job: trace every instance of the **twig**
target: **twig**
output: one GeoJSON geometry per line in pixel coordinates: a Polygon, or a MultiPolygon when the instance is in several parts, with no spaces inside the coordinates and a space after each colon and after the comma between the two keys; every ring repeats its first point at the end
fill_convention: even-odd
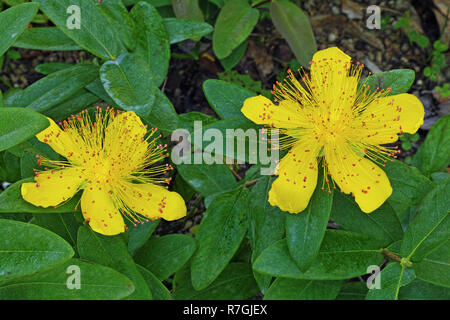
{"type": "Polygon", "coordinates": [[[262,1],[261,1],[253,5],[252,4],[252,8],[256,8],[264,4],[273,1],[271,0],[264,0],[262,1]]]}

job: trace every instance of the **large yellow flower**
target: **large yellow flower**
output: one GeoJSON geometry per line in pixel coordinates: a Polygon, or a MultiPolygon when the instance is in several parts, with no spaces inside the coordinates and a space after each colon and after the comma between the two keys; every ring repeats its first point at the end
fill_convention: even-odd
{"type": "Polygon", "coordinates": [[[290,71],[285,81],[274,86],[275,104],[263,96],[252,97],[246,100],[241,111],[248,118],[258,124],[263,124],[280,129],[282,136],[278,141],[273,141],[280,149],[290,148],[289,153],[279,162],[277,173],[279,177],[275,180],[269,193],[269,203],[291,213],[297,213],[305,210],[316,187],[320,160],[321,160],[329,191],[329,176],[334,189],[335,182],[344,193],[352,193],[362,211],[369,213],[377,209],[393,192],[387,176],[375,163],[383,164],[397,153],[395,148],[384,147],[380,145],[397,141],[399,132],[415,133],[423,122],[424,110],[422,103],[414,96],[410,94],[387,95],[390,90],[371,90],[366,84],[358,85],[363,67],[360,63],[353,64],[350,57],[337,48],[333,47],[316,52],[311,63],[310,74],[304,75],[299,82],[290,71]]]}
{"type": "Polygon", "coordinates": [[[163,178],[157,178],[171,167],[167,165],[152,166],[167,156],[166,147],[157,143],[156,129],[152,129],[147,136],[147,128],[134,112],[117,112],[109,108],[104,112],[97,107],[95,122],[92,122],[87,111],[82,112],[81,115],[73,116],[62,124],[63,129],[50,119],[50,126],[35,137],[52,147],[56,152],[65,157],[67,161],[52,161],[39,157],[38,162],[47,167],[44,171],[36,172],[35,183],[23,183],[21,189],[23,198],[34,205],[45,207],[56,206],[68,200],[76,194],[78,190],[83,189],[81,200],[81,209],[84,217],[94,231],[107,235],[114,235],[125,231],[124,216],[135,224],[160,218],[167,220],[176,220],[186,215],[185,202],[177,192],[170,192],[164,187],[154,184],[168,182],[163,178]]]}

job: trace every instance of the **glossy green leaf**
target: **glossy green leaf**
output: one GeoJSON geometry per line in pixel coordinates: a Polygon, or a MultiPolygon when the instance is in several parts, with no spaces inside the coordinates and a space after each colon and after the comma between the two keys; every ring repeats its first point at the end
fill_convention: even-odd
{"type": "Polygon", "coordinates": [[[160,89],[156,89],[155,94],[155,100],[154,107],[149,115],[142,120],[151,127],[160,129],[164,136],[168,135],[175,130],[179,128],[179,119],[175,109],[173,105],[169,99],[160,89]]]}
{"type": "Polygon", "coordinates": [[[390,87],[391,89],[390,95],[394,95],[407,92],[413,83],[415,78],[415,74],[414,70],[408,69],[396,69],[385,72],[379,72],[368,77],[361,82],[373,89],[377,88],[386,90],[390,87]]]}
{"type": "Polygon", "coordinates": [[[34,225],[16,221],[4,219],[0,219],[0,259],[1,263],[0,268],[0,282],[7,280],[18,278],[23,276],[50,269],[63,263],[73,256],[74,252],[70,245],[57,235],[47,230],[34,225]]]}
{"type": "Polygon", "coordinates": [[[368,265],[379,265],[383,260],[380,250],[370,239],[365,236],[359,234],[337,230],[327,230],[318,255],[314,262],[306,272],[301,272],[298,268],[295,262],[291,257],[285,239],[278,241],[266,249],[262,253],[256,260],[253,266],[254,270],[262,273],[279,277],[299,279],[324,280],[337,280],[350,278],[366,274],[368,265]]]}
{"type": "Polygon", "coordinates": [[[447,242],[434,251],[420,262],[413,265],[417,278],[431,283],[436,285],[443,286],[450,288],[450,243],[448,240],[447,242]]]}
{"type": "Polygon", "coordinates": [[[80,225],[76,219],[74,213],[39,213],[33,215],[33,223],[41,227],[51,231],[62,237],[65,241],[66,240],[71,246],[76,247],[77,232],[80,225]]]}
{"type": "Polygon", "coordinates": [[[198,248],[193,257],[191,265],[192,283],[193,287],[197,290],[204,289],[214,281],[224,269],[238,249],[244,237],[248,227],[246,213],[246,207],[248,199],[248,192],[245,188],[230,193],[226,193],[217,197],[209,207],[205,213],[197,232],[198,248]]]}
{"type": "Polygon", "coordinates": [[[177,166],[178,172],[187,183],[198,192],[204,196],[206,196],[226,190],[230,190],[236,188],[236,181],[230,170],[223,164],[213,164],[209,165],[203,164],[199,165],[191,164],[181,164],[177,166]]]}
{"type": "Polygon", "coordinates": [[[350,282],[346,283],[342,286],[340,291],[337,297],[336,296],[336,300],[364,300],[367,294],[368,290],[367,284],[364,282],[359,281],[357,282],[350,282]]]}
{"type": "Polygon", "coordinates": [[[189,19],[197,21],[203,21],[203,14],[199,6],[199,0],[173,0],[171,1],[173,10],[177,18],[189,19]]]}
{"type": "Polygon", "coordinates": [[[100,69],[100,77],[105,90],[118,106],[127,111],[134,111],[140,116],[144,117],[150,114],[155,100],[155,94],[156,88],[152,79],[152,74],[146,62],[137,56],[130,54],[125,54],[120,56],[114,61],[107,61],[100,69]]]}
{"type": "Polygon", "coordinates": [[[156,220],[154,221],[150,221],[143,224],[139,224],[137,227],[131,228],[128,232],[129,236],[128,245],[128,250],[132,255],[134,252],[145,244],[156,229],[159,224],[160,220],[156,220]]]}
{"type": "Polygon", "coordinates": [[[2,56],[20,35],[31,21],[37,12],[38,8],[37,4],[31,3],[27,3],[18,5],[8,9],[0,13],[0,56],[2,56]]]}
{"type": "MultiPolygon", "coordinates": [[[[321,190],[322,186],[318,183],[306,209],[298,214],[289,214],[286,219],[286,242],[291,256],[296,263],[299,269],[304,272],[311,266],[317,255],[323,239],[325,235],[325,231],[327,227],[331,212],[333,201],[333,195],[325,191],[321,190]]],[[[318,181],[322,181],[323,177],[319,177],[318,181]]]]}
{"type": "Polygon", "coordinates": [[[7,104],[7,106],[16,107],[26,107],[39,112],[44,112],[68,99],[85,86],[95,80],[98,76],[98,67],[92,64],[79,64],[51,74],[37,81],[16,95],[7,104]]]}
{"type": "Polygon", "coordinates": [[[136,252],[135,257],[135,261],[150,271],[160,280],[164,280],[177,271],[190,259],[196,248],[195,240],[189,236],[181,234],[170,234],[164,236],[151,238],[145,245],[136,252]]]}
{"type": "Polygon", "coordinates": [[[385,171],[389,178],[393,191],[388,200],[389,204],[393,207],[399,217],[401,217],[409,207],[419,205],[424,197],[435,185],[427,178],[421,174],[419,170],[404,163],[396,160],[392,163],[388,163],[383,169],[385,171]]]}
{"type": "Polygon", "coordinates": [[[213,51],[220,60],[230,55],[234,49],[238,47],[243,41],[247,39],[258,21],[259,15],[259,11],[249,5],[247,1],[235,0],[229,0],[221,10],[217,18],[213,35],[213,51]]]}
{"type": "Polygon", "coordinates": [[[77,238],[77,246],[80,257],[82,259],[90,261],[115,269],[129,278],[134,283],[135,291],[127,298],[132,299],[151,299],[152,296],[145,280],[128,252],[125,242],[120,235],[116,236],[106,236],[96,233],[86,226],[79,227],[77,238]]]}
{"type": "Polygon", "coordinates": [[[416,300],[450,300],[450,289],[445,287],[437,286],[427,282],[417,279],[407,285],[401,288],[399,294],[399,299],[416,300]]]}
{"type": "Polygon", "coordinates": [[[245,40],[226,57],[220,60],[221,65],[224,67],[225,71],[229,71],[230,70],[237,65],[244,56],[248,46],[248,40],[245,40]]]}
{"type": "Polygon", "coordinates": [[[176,288],[174,294],[174,298],[178,300],[238,300],[249,299],[258,293],[258,288],[253,277],[253,276],[250,264],[239,262],[231,262],[210,285],[203,289],[198,291],[192,287],[190,270],[189,268],[185,268],[176,275],[175,280],[176,288]]]}
{"type": "Polygon", "coordinates": [[[43,116],[32,110],[21,108],[0,108],[0,151],[8,149],[18,144],[31,138],[49,126],[49,121],[43,116]]]}
{"type": "Polygon", "coordinates": [[[145,268],[139,265],[136,265],[138,269],[143,276],[152,294],[153,301],[154,300],[173,300],[169,291],[164,285],[155,275],[145,268]]]}
{"type": "Polygon", "coordinates": [[[203,82],[203,90],[209,103],[216,113],[223,119],[246,119],[244,115],[241,113],[241,109],[245,100],[256,95],[252,92],[221,80],[210,79],[203,82]]]}
{"type": "Polygon", "coordinates": [[[442,171],[450,164],[450,115],[446,115],[436,122],[428,133],[425,140],[414,157],[413,160],[413,165],[420,169],[424,174],[428,176],[433,172],[442,171]]]}
{"type": "Polygon", "coordinates": [[[37,50],[46,50],[65,51],[82,50],[82,48],[71,39],[64,34],[61,30],[56,27],[40,27],[38,28],[34,28],[26,29],[19,37],[14,43],[14,47],[37,50]]]}
{"type": "Polygon", "coordinates": [[[97,300],[102,299],[108,300],[117,299],[122,299],[130,295],[134,290],[132,282],[126,277],[120,273],[110,268],[76,259],[72,259],[62,265],[51,270],[34,275],[21,278],[13,282],[0,287],[0,299],[5,300],[97,300]],[[69,289],[68,286],[69,277],[76,274],[69,268],[72,266],[78,267],[80,276],[80,289],[69,289]]]}
{"type": "Polygon", "coordinates": [[[302,280],[283,278],[277,278],[272,284],[264,297],[264,300],[331,300],[335,299],[339,292],[342,285],[342,281],[330,281],[308,280],[302,280]]]}
{"type": "Polygon", "coordinates": [[[112,25],[109,24],[107,18],[98,10],[96,2],[83,0],[33,0],[41,5],[38,7],[46,14],[55,25],[77,44],[86,50],[103,59],[115,59],[121,54],[126,52],[126,48],[117,36],[112,25]],[[67,13],[69,6],[78,6],[80,13],[80,29],[74,28],[72,23],[76,17],[75,10],[67,13]],[[68,24],[69,24],[72,29],[69,29],[68,24]]]}
{"type": "Polygon", "coordinates": [[[62,62],[51,62],[47,63],[42,63],[38,65],[34,68],[36,72],[46,75],[47,75],[70,67],[74,65],[68,63],[62,62]]]}
{"type": "Polygon", "coordinates": [[[198,39],[204,36],[209,34],[213,31],[213,27],[209,24],[205,22],[202,22],[185,19],[173,18],[165,18],[164,23],[170,39],[170,44],[181,42],[188,39],[198,39]]]}
{"type": "Polygon", "coordinates": [[[297,5],[285,0],[278,1],[272,1],[270,7],[270,14],[274,25],[277,30],[286,40],[297,59],[303,66],[307,66],[312,59],[313,55],[317,50],[317,47],[313,32],[308,17],[297,5]]]}
{"type": "Polygon", "coordinates": [[[96,6],[99,10],[105,17],[112,29],[123,44],[130,50],[134,50],[136,43],[137,31],[134,20],[129,14],[127,9],[121,0],[103,0],[96,6]]]}
{"type": "Polygon", "coordinates": [[[387,202],[370,214],[363,213],[352,197],[336,192],[334,196],[334,200],[332,212],[332,218],[339,226],[345,230],[356,232],[369,236],[381,246],[386,246],[393,242],[402,238],[403,232],[401,224],[396,214],[391,205],[387,202]]]}
{"type": "Polygon", "coordinates": [[[366,297],[367,300],[397,300],[399,295],[400,288],[412,282],[415,278],[414,270],[406,267],[402,267],[399,263],[395,262],[390,264],[383,269],[380,274],[380,289],[374,288],[369,290],[366,297]]]}
{"type": "Polygon", "coordinates": [[[140,2],[134,6],[130,13],[136,23],[136,28],[139,32],[137,34],[137,44],[134,53],[142,58],[147,63],[150,68],[155,85],[158,87],[162,84],[168,72],[170,56],[170,42],[168,33],[163,20],[156,9],[146,2],[140,2]]]}
{"type": "Polygon", "coordinates": [[[450,220],[449,216],[450,208],[450,198],[447,193],[450,187],[450,176],[440,183],[430,192],[425,197],[422,203],[418,209],[418,214],[409,225],[405,232],[401,247],[401,256],[409,259],[414,262],[420,261],[433,251],[437,247],[446,241],[450,238],[450,220]]]}
{"type": "Polygon", "coordinates": [[[49,117],[56,121],[60,121],[68,118],[69,116],[74,115],[86,109],[95,103],[100,101],[99,97],[85,89],[81,89],[66,100],[48,110],[46,110],[44,114],[49,117]]]}

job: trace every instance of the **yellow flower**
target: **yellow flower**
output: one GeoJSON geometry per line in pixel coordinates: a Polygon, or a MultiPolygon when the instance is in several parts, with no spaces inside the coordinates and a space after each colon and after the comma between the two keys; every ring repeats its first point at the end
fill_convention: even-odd
{"type": "Polygon", "coordinates": [[[358,85],[363,65],[352,63],[351,58],[335,47],[316,52],[311,62],[310,74],[304,75],[299,82],[290,71],[285,81],[274,86],[275,104],[263,96],[252,97],[246,100],[241,111],[249,119],[258,124],[263,124],[280,129],[281,139],[272,142],[278,149],[291,148],[287,155],[279,162],[277,169],[278,178],[274,182],[269,193],[269,203],[291,213],[298,213],[306,208],[317,184],[318,168],[321,160],[324,176],[330,193],[329,176],[333,187],[337,184],[344,193],[352,193],[362,211],[369,213],[379,208],[391,194],[392,190],[388,177],[375,163],[379,162],[383,165],[392,157],[396,158],[396,148],[381,146],[398,140],[397,134],[402,132],[415,133],[423,122],[424,110],[422,103],[414,96],[410,94],[387,95],[391,89],[371,92],[366,84],[358,85]]]}
{"type": "Polygon", "coordinates": [[[36,172],[35,183],[23,183],[21,189],[23,198],[34,205],[44,207],[57,206],[73,197],[79,190],[83,189],[81,200],[82,215],[94,231],[107,235],[118,234],[125,231],[124,217],[136,224],[160,218],[167,220],[174,220],[186,216],[185,202],[178,193],[169,191],[154,183],[164,183],[168,179],[158,178],[171,167],[167,165],[151,166],[167,156],[166,147],[157,143],[156,129],[150,130],[146,138],[147,128],[134,112],[117,112],[110,108],[103,112],[101,108],[97,108],[94,123],[86,110],[81,115],[73,116],[62,124],[63,129],[50,119],[50,126],[36,136],[40,141],[49,145],[58,153],[68,159],[63,161],[51,161],[40,156],[38,161],[41,165],[48,166],[44,171],[36,172]]]}

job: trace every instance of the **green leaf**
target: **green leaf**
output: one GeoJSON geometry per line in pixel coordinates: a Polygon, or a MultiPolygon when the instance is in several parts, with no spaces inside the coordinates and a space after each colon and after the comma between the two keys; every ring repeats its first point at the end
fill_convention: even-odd
{"type": "Polygon", "coordinates": [[[399,263],[395,262],[396,263],[391,263],[383,269],[379,275],[381,283],[380,285],[380,289],[374,288],[369,290],[366,297],[367,300],[397,300],[398,298],[400,288],[412,282],[415,277],[414,270],[406,267],[402,267],[399,263]]]}
{"type": "Polygon", "coordinates": [[[135,261],[153,273],[159,280],[164,280],[177,271],[190,259],[196,248],[195,240],[189,236],[181,234],[170,234],[164,236],[151,238],[145,245],[136,252],[135,257],[135,261]]]}
{"type": "Polygon", "coordinates": [[[230,170],[223,164],[213,164],[209,165],[203,164],[181,164],[177,166],[178,172],[189,185],[205,197],[212,194],[222,192],[225,190],[230,190],[236,188],[236,181],[230,170]]]}
{"type": "Polygon", "coordinates": [[[307,66],[312,59],[313,55],[317,50],[317,47],[312,29],[307,15],[296,5],[288,1],[282,0],[271,2],[270,9],[270,14],[275,27],[286,40],[297,59],[303,66],[307,66]]]}
{"type": "Polygon", "coordinates": [[[107,61],[100,69],[100,77],[105,90],[118,106],[127,111],[134,111],[140,116],[145,117],[149,115],[155,100],[155,94],[156,88],[152,79],[152,74],[146,62],[137,56],[130,54],[125,54],[120,56],[114,61],[107,61]]]}
{"type": "Polygon", "coordinates": [[[248,209],[249,231],[249,238],[252,249],[252,261],[255,261],[258,256],[268,247],[277,241],[283,238],[285,231],[285,227],[286,219],[288,215],[275,206],[271,206],[268,201],[268,193],[275,178],[270,176],[262,176],[259,180],[251,189],[249,195],[248,209]]]}
{"type": "Polygon", "coordinates": [[[14,47],[37,50],[46,50],[65,51],[82,50],[82,48],[71,39],[66,36],[61,30],[56,27],[40,27],[38,28],[34,28],[26,29],[19,37],[14,43],[14,47]]]}
{"type": "MultiPolygon", "coordinates": [[[[321,185],[317,184],[315,191],[310,200],[308,207],[303,211],[297,214],[289,214],[286,219],[286,242],[291,256],[296,263],[299,269],[304,272],[311,266],[317,255],[323,239],[325,235],[325,231],[327,227],[331,212],[333,201],[333,195],[321,190],[321,185]]],[[[317,181],[321,181],[324,177],[320,177],[317,181]]]]}
{"type": "Polygon", "coordinates": [[[277,278],[270,287],[264,297],[264,300],[334,300],[337,296],[342,285],[342,281],[329,281],[307,280],[300,280],[284,278],[277,278]]]}
{"type": "Polygon", "coordinates": [[[36,72],[46,75],[47,75],[70,67],[74,65],[68,63],[62,62],[51,62],[47,63],[42,63],[38,65],[34,68],[36,72]]]}
{"type": "Polygon", "coordinates": [[[203,82],[203,90],[209,103],[216,113],[223,119],[246,119],[244,115],[241,113],[241,109],[245,100],[256,95],[252,92],[221,80],[210,79],[203,82]]]}
{"type": "Polygon", "coordinates": [[[386,246],[393,242],[402,238],[403,232],[401,224],[394,210],[388,202],[384,203],[380,208],[369,214],[363,213],[354,200],[354,199],[349,196],[336,192],[334,196],[334,200],[332,212],[332,218],[339,226],[345,230],[356,232],[369,236],[381,246],[386,246]]]}
{"type": "Polygon", "coordinates": [[[7,104],[7,106],[18,107],[26,107],[39,112],[43,112],[65,101],[98,77],[98,67],[92,64],[79,64],[51,74],[37,81],[13,97],[7,104]]]}
{"type": "Polygon", "coordinates": [[[122,299],[130,295],[134,289],[132,282],[126,277],[118,272],[110,268],[76,259],[72,259],[62,265],[48,271],[18,279],[18,280],[0,287],[0,299],[5,300],[101,300],[122,299]],[[67,273],[69,266],[75,266],[79,267],[81,289],[69,289],[67,285],[71,272],[67,273]]]}
{"type": "Polygon", "coordinates": [[[419,149],[413,159],[413,165],[420,169],[426,176],[430,176],[431,173],[441,171],[450,165],[450,115],[446,115],[436,122],[428,133],[424,142],[419,149]]]}
{"type": "Polygon", "coordinates": [[[399,217],[401,217],[409,207],[419,205],[424,197],[435,185],[427,178],[420,173],[418,169],[407,165],[400,161],[395,160],[393,163],[389,163],[382,169],[385,171],[389,178],[393,191],[391,195],[388,199],[388,203],[393,207],[399,217]]]}
{"type": "Polygon", "coordinates": [[[252,274],[251,266],[248,263],[234,262],[229,264],[211,284],[202,290],[197,291],[192,287],[190,271],[190,268],[185,268],[176,274],[175,282],[176,286],[174,294],[174,298],[178,300],[238,300],[249,299],[258,293],[258,288],[252,274]]]}
{"type": "Polygon", "coordinates": [[[55,25],[77,44],[86,50],[103,59],[114,59],[127,50],[116,34],[113,27],[108,22],[107,18],[101,13],[97,7],[96,2],[83,0],[61,0],[57,1],[51,0],[33,0],[41,5],[38,7],[46,14],[55,25]],[[73,13],[67,13],[68,8],[72,5],[80,7],[80,29],[68,29],[67,24],[71,22],[73,18],[73,13]]]}
{"type": "Polygon", "coordinates": [[[248,46],[248,40],[246,39],[245,41],[241,43],[238,47],[233,50],[231,54],[224,58],[220,60],[221,65],[224,67],[225,71],[228,71],[238,64],[245,54],[246,51],[248,46]]]}
{"type": "Polygon", "coordinates": [[[399,294],[399,299],[416,300],[450,300],[450,289],[444,287],[438,286],[416,279],[408,285],[401,288],[399,294]]]}
{"type": "Polygon", "coordinates": [[[2,56],[20,35],[31,21],[37,12],[38,8],[37,4],[31,3],[27,3],[18,5],[8,9],[0,13],[0,56],[2,56]]]}
{"type": "Polygon", "coordinates": [[[136,227],[129,230],[128,250],[132,255],[134,252],[145,244],[156,229],[159,224],[160,220],[156,220],[154,221],[150,221],[143,224],[140,224],[136,227]]]}
{"type": "Polygon", "coordinates": [[[407,92],[413,83],[415,78],[415,74],[414,70],[408,69],[396,69],[385,72],[381,72],[371,75],[361,82],[373,89],[377,88],[386,90],[391,87],[390,95],[394,95],[407,92]]]}
{"type": "Polygon", "coordinates": [[[447,242],[434,251],[420,262],[418,263],[414,263],[413,265],[417,278],[436,285],[443,286],[450,288],[450,243],[448,240],[447,242]]]}
{"type": "Polygon", "coordinates": [[[254,270],[262,273],[279,277],[299,279],[324,280],[338,280],[350,278],[366,274],[368,265],[379,265],[383,260],[380,250],[370,239],[365,236],[359,234],[337,230],[327,230],[318,255],[314,262],[306,272],[301,272],[298,268],[295,262],[291,257],[285,239],[278,241],[266,249],[262,253],[256,260],[253,266],[254,270]]]}
{"type": "Polygon", "coordinates": [[[168,135],[175,130],[179,128],[179,122],[178,115],[173,105],[166,95],[159,89],[156,89],[155,94],[155,98],[154,107],[149,115],[142,120],[151,127],[157,128],[161,130],[164,136],[168,135]]]}
{"type": "Polygon", "coordinates": [[[175,18],[165,18],[164,23],[170,39],[170,44],[181,42],[188,39],[199,39],[204,36],[209,34],[213,31],[213,27],[209,24],[205,22],[200,22],[191,20],[175,18]]]}
{"type": "Polygon", "coordinates": [[[367,295],[368,290],[367,285],[365,282],[357,281],[359,282],[349,282],[344,284],[341,289],[337,297],[336,296],[336,300],[364,300],[366,295],[367,295]]]}
{"type": "Polygon", "coordinates": [[[418,209],[418,214],[409,225],[405,232],[401,248],[401,256],[409,259],[414,262],[419,262],[429,254],[437,247],[450,238],[450,221],[449,217],[450,207],[450,198],[447,193],[450,187],[450,176],[446,179],[438,184],[434,189],[425,196],[422,203],[418,209]]]}
{"type": "Polygon", "coordinates": [[[169,291],[164,285],[155,275],[145,268],[139,265],[136,265],[138,269],[143,276],[152,294],[153,301],[154,300],[173,300],[169,291]]]}
{"type": "MultiPolygon", "coordinates": [[[[271,206],[268,202],[268,193],[275,178],[268,176],[262,176],[259,180],[252,188],[249,195],[248,212],[248,216],[249,230],[248,235],[252,249],[251,261],[254,262],[259,255],[268,247],[277,241],[283,238],[285,231],[285,224],[287,214],[282,211],[276,206],[271,206]]],[[[255,271],[255,278],[263,293],[268,289],[272,276],[263,275],[255,271]]]]}
{"type": "Polygon", "coordinates": [[[125,275],[133,282],[135,289],[132,295],[127,298],[132,299],[152,299],[151,293],[142,275],[137,268],[136,265],[128,252],[125,242],[120,235],[116,236],[106,236],[96,233],[86,226],[81,226],[78,231],[78,235],[77,246],[80,258],[100,264],[114,269],[125,275]]]}
{"type": "Polygon", "coordinates": [[[204,289],[213,282],[224,269],[238,249],[245,235],[247,228],[246,206],[248,199],[248,192],[245,188],[231,193],[226,193],[217,197],[208,208],[204,215],[197,233],[198,249],[193,256],[191,265],[192,283],[193,287],[197,290],[204,289]]]}
{"type": "Polygon", "coordinates": [[[67,241],[71,246],[76,247],[77,232],[79,227],[79,224],[76,219],[74,213],[40,213],[33,215],[34,219],[32,220],[34,224],[51,231],[57,234],[67,241]]]}
{"type": "Polygon", "coordinates": [[[243,41],[247,39],[256,24],[257,24],[259,16],[259,11],[249,5],[247,1],[235,0],[229,0],[220,11],[216,21],[213,36],[213,51],[220,60],[230,55],[234,49],[238,47],[243,41]]]}
{"type": "Polygon", "coordinates": [[[140,2],[134,6],[130,13],[136,23],[137,37],[137,44],[134,53],[142,58],[148,65],[152,74],[154,83],[158,87],[162,84],[168,72],[170,56],[170,44],[169,35],[167,31],[163,20],[156,9],[148,3],[140,2]]]}
{"type": "Polygon", "coordinates": [[[105,17],[112,29],[120,40],[128,49],[132,50],[135,48],[137,32],[136,33],[135,22],[129,14],[127,9],[121,0],[104,0],[97,5],[98,9],[105,17]]]}
{"type": "Polygon", "coordinates": [[[199,6],[198,0],[173,0],[171,1],[173,10],[177,18],[181,18],[193,20],[198,21],[202,21],[204,20],[202,11],[201,10],[199,6]]]}
{"type": "Polygon", "coordinates": [[[47,230],[34,225],[29,224],[12,220],[0,219],[0,256],[1,265],[0,270],[0,282],[7,280],[18,278],[23,276],[50,269],[63,263],[73,256],[74,252],[70,245],[57,235],[47,230]]]}
{"type": "Polygon", "coordinates": [[[44,114],[49,117],[56,121],[60,121],[66,119],[70,116],[78,113],[86,109],[93,104],[99,101],[100,99],[99,97],[85,89],[81,89],[66,100],[59,104],[44,112],[44,114]]]}
{"type": "Polygon", "coordinates": [[[0,123],[0,151],[8,149],[18,144],[31,138],[49,126],[49,122],[45,117],[34,111],[22,108],[0,108],[0,119],[2,120],[0,123]]]}

